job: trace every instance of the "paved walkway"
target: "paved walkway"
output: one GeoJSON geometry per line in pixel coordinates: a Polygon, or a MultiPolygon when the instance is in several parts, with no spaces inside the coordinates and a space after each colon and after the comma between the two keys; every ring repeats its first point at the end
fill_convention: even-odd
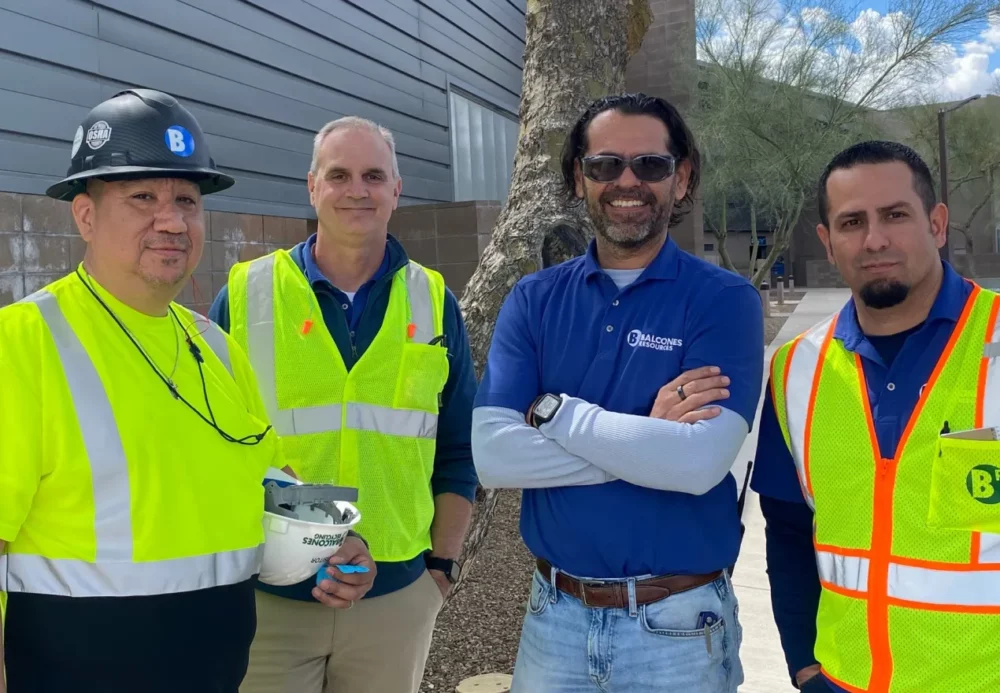
{"type": "MultiPolygon", "coordinates": [[[[769,585],[766,573],[764,527],[757,495],[749,490],[744,512],[746,532],[733,580],[740,603],[740,619],[744,629],[744,637],[741,652],[746,680],[739,693],[796,693],[789,681],[777,631],[772,616],[769,585]]],[[[785,343],[840,309],[851,295],[845,289],[815,289],[807,292],[766,351],[766,362],[769,366],[772,354],[785,343]]],[[[755,426],[742,448],[732,471],[741,485],[745,476],[746,462],[753,459],[756,447],[757,433],[755,426]]]]}

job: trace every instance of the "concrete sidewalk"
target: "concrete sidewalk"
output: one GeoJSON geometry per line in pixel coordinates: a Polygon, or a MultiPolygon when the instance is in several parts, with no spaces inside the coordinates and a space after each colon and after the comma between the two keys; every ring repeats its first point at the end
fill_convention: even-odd
{"type": "MultiPolygon", "coordinates": [[[[796,689],[790,684],[778,635],[772,616],[769,585],[766,573],[764,525],[757,495],[748,490],[744,514],[746,532],[733,580],[740,606],[740,618],[744,631],[741,657],[745,672],[745,682],[739,693],[795,693],[796,689]]],[[[765,380],[766,384],[771,355],[782,345],[839,310],[851,296],[847,289],[814,289],[807,292],[774,340],[766,349],[765,380]]],[[[757,439],[756,425],[742,447],[733,471],[739,485],[744,481],[747,462],[754,458],[757,439]]],[[[763,400],[763,392],[758,407],[758,421],[763,400]]]]}

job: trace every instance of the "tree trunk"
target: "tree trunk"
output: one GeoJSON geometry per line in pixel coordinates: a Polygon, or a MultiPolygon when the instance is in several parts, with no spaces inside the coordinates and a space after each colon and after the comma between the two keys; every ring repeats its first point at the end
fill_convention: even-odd
{"type": "MultiPolygon", "coordinates": [[[[582,253],[593,234],[582,206],[569,205],[563,189],[560,168],[562,146],[567,134],[586,107],[596,98],[625,91],[625,72],[629,59],[639,48],[653,17],[646,0],[527,0],[526,39],[520,110],[520,133],[509,195],[492,233],[492,238],[461,299],[476,371],[481,377],[499,308],[519,278],[582,253]]],[[[494,490],[481,491],[473,522],[463,549],[463,576],[467,573],[484,541],[498,497],[494,490]]],[[[461,578],[452,593],[461,589],[461,578]]]]}
{"type": "Polygon", "coordinates": [[[800,195],[796,205],[788,214],[780,219],[775,229],[773,240],[774,244],[759,271],[751,274],[751,281],[755,288],[759,288],[764,279],[769,273],[778,256],[789,247],[792,234],[799,221],[804,202],[804,197],[800,195]]]}
{"type": "Polygon", "coordinates": [[[750,206],[750,222],[751,248],[749,269],[748,274],[748,278],[752,278],[755,273],[755,268],[759,253],[759,240],[757,235],[756,208],[755,204],[751,201],[750,206]]]}
{"type": "Polygon", "coordinates": [[[724,193],[722,196],[722,204],[720,221],[720,225],[718,229],[713,229],[717,242],[719,256],[723,267],[735,273],[740,274],[731,259],[726,245],[728,232],[728,202],[727,197],[724,193]]]}

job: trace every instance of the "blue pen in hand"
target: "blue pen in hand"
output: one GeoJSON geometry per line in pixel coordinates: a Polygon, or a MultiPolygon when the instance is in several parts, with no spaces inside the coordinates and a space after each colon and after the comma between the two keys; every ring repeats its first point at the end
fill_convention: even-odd
{"type": "MultiPolygon", "coordinates": [[[[356,573],[366,573],[370,570],[365,566],[348,564],[334,566],[343,573],[347,574],[356,573]]],[[[326,571],[328,564],[324,564],[318,571],[316,577],[317,587],[321,581],[325,579],[336,579],[329,575],[326,571]]]]}

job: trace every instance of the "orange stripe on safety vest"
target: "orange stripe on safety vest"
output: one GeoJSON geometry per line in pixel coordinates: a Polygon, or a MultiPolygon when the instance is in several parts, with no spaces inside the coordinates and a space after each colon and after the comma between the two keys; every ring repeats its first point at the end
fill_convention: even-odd
{"type": "Polygon", "coordinates": [[[964,329],[979,292],[979,287],[974,287],[949,340],[938,360],[933,372],[912,413],[893,457],[889,459],[883,457],[874,430],[866,381],[860,358],[856,355],[862,395],[870,425],[874,458],[881,461],[881,468],[875,473],[874,514],[871,556],[869,566],[868,623],[870,650],[872,658],[872,675],[868,688],[874,691],[888,691],[891,683],[893,666],[888,627],[889,623],[888,609],[890,601],[888,594],[889,567],[892,560],[893,510],[894,489],[898,464],[911,434],[926,402],[955,347],[964,329]]]}
{"type": "Polygon", "coordinates": [[[859,688],[846,683],[830,675],[825,668],[821,667],[821,673],[834,684],[847,691],[850,693],[868,693],[868,689],[859,688]]]}
{"type": "MultiPolygon", "coordinates": [[[[822,343],[818,356],[817,365],[814,374],[808,403],[804,433],[803,454],[804,458],[803,463],[806,489],[809,496],[814,499],[811,483],[810,464],[811,433],[816,401],[821,375],[823,370],[822,366],[836,327],[838,316],[834,316],[822,343]]],[[[786,364],[786,379],[787,375],[788,364],[786,364]]]]}
{"type": "Polygon", "coordinates": [[[919,559],[890,555],[890,561],[897,564],[920,568],[924,568],[941,571],[960,572],[994,572],[998,569],[996,564],[966,563],[954,563],[919,559]]]}
{"type": "MultiPolygon", "coordinates": [[[[974,428],[978,429],[983,427],[984,412],[983,410],[989,363],[989,359],[985,354],[981,358],[977,388],[974,428]]],[[[990,314],[985,335],[985,343],[991,343],[1000,306],[1000,299],[994,299],[991,306],[990,314]]],[[[981,537],[981,532],[973,532],[971,537],[970,562],[977,565],[980,561],[981,537]]]]}
{"type": "Polygon", "coordinates": [[[819,551],[827,552],[833,554],[847,557],[868,558],[870,557],[870,551],[863,549],[853,549],[831,546],[823,544],[814,543],[815,549],[819,551]]]}
{"type": "Polygon", "coordinates": [[[864,601],[867,597],[866,593],[857,590],[849,589],[821,579],[820,583],[822,587],[832,592],[851,598],[864,601]]]}

